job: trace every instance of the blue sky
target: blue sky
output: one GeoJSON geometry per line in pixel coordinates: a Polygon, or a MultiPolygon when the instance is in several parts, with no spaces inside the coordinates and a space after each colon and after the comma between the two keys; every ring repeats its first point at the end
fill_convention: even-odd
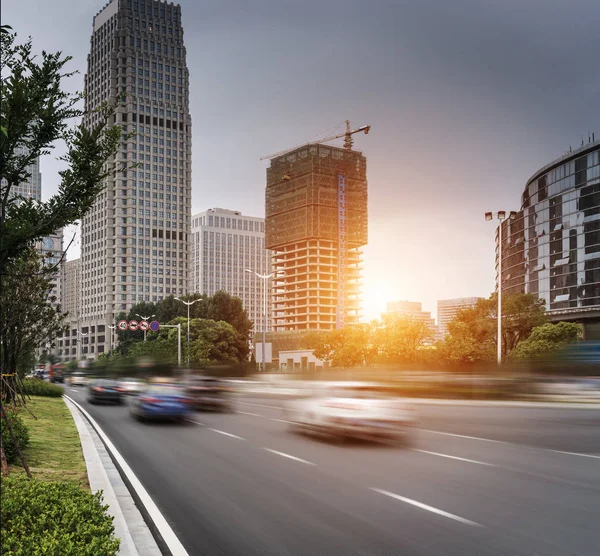
{"type": "MultiPolygon", "coordinates": [[[[235,209],[254,216],[263,216],[266,162],[259,157],[305,142],[348,119],[355,125],[371,124],[371,134],[358,136],[355,144],[368,158],[369,198],[369,244],[365,249],[366,316],[375,318],[388,300],[408,299],[421,302],[434,313],[437,299],[489,294],[494,288],[494,229],[483,217],[485,210],[518,209],[524,184],[537,169],[581,142],[591,129],[599,135],[600,105],[600,1],[500,0],[409,1],[303,0],[181,1],[191,83],[191,111],[193,122],[193,211],[216,207],[235,209]]],[[[36,49],[60,50],[74,57],[70,67],[82,72],[68,84],[73,90],[82,88],[93,15],[103,6],[103,2],[58,0],[52,2],[4,0],[1,20],[23,36],[32,35],[36,49]]],[[[56,190],[58,165],[51,159],[41,161],[45,196],[56,190]]]]}

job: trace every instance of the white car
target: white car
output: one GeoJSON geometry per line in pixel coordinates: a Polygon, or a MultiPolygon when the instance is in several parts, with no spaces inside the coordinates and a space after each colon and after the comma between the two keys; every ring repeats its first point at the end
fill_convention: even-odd
{"type": "Polygon", "coordinates": [[[330,383],[316,389],[311,396],[288,402],[285,407],[286,418],[295,430],[318,433],[341,439],[350,437],[372,440],[400,441],[409,444],[417,421],[416,413],[405,401],[388,395],[383,386],[366,383],[330,383]]]}
{"type": "Polygon", "coordinates": [[[71,377],[70,380],[70,385],[73,386],[87,386],[89,382],[89,380],[87,376],[83,373],[79,372],[74,372],[71,377]]]}

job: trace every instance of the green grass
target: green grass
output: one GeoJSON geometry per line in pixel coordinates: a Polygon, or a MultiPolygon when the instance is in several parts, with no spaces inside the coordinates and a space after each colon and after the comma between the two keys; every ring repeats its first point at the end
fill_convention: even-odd
{"type": "MultiPolygon", "coordinates": [[[[62,398],[55,398],[32,396],[26,405],[38,419],[34,419],[26,409],[22,408],[19,413],[29,430],[30,436],[30,445],[23,451],[33,477],[46,481],[57,481],[74,482],[89,490],[86,467],[78,432],[70,412],[62,398]]],[[[10,474],[15,476],[26,475],[19,461],[17,465],[9,466],[10,474]]]]}

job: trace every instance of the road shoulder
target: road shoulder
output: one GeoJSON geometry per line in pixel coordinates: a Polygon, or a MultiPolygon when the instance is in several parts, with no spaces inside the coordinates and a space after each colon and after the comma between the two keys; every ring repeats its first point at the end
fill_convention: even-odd
{"type": "Polygon", "coordinates": [[[97,433],[75,405],[69,398],[65,396],[64,400],[72,415],[80,437],[90,485],[92,493],[102,489],[104,501],[109,506],[108,513],[114,517],[115,534],[121,539],[121,547],[118,553],[123,556],[158,556],[162,554],[150,530],[145,522],[120,474],[97,433]]]}

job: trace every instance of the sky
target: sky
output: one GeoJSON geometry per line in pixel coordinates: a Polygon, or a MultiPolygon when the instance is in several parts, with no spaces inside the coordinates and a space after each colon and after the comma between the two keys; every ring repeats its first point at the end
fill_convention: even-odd
{"type": "MultiPolygon", "coordinates": [[[[263,216],[267,162],[260,157],[307,142],[349,119],[355,127],[371,124],[370,135],[355,135],[355,147],[366,155],[369,186],[369,243],[364,250],[365,317],[377,318],[389,300],[422,301],[424,309],[435,314],[438,299],[489,295],[494,288],[494,225],[484,220],[485,211],[518,210],[525,183],[538,169],[581,143],[592,130],[600,137],[600,2],[596,0],[371,0],[367,2],[355,0],[181,0],[182,16],[191,86],[193,213],[216,207],[239,210],[250,216],[263,216]]],[[[32,36],[36,50],[61,51],[74,57],[68,68],[81,72],[65,84],[69,90],[82,90],[93,16],[105,3],[91,0],[3,0],[1,19],[23,37],[32,36]]],[[[41,161],[44,198],[57,190],[59,164],[48,156],[41,161]]],[[[74,245],[67,258],[77,257],[78,245],[74,245]]]]}

